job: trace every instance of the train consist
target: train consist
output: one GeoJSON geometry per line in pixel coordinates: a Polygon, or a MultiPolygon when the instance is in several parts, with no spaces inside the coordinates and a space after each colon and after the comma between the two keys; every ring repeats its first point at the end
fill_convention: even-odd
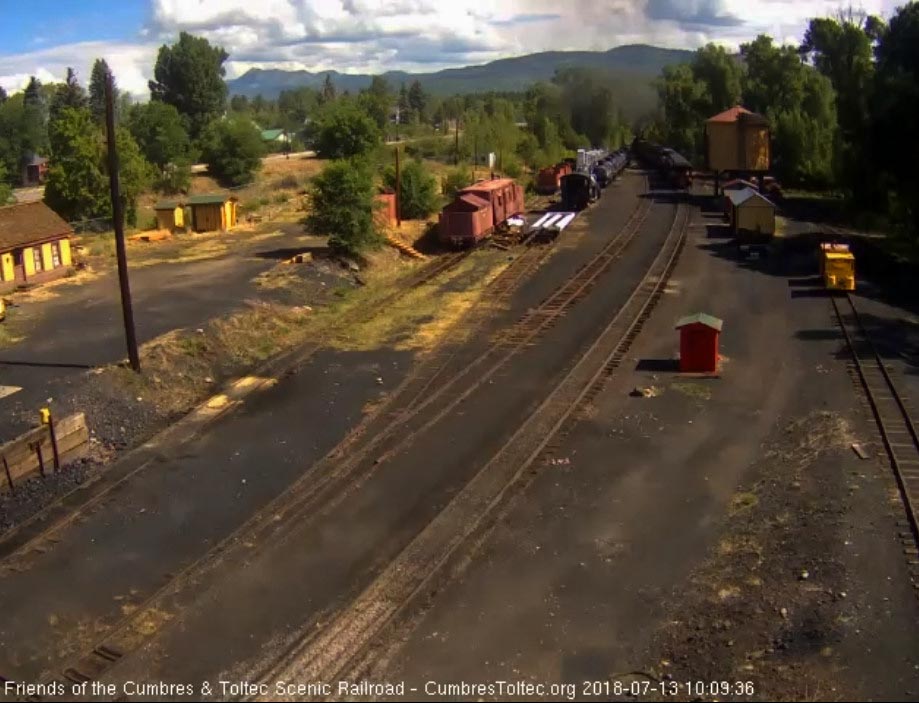
{"type": "Polygon", "coordinates": [[[512,179],[504,178],[480,181],[457,192],[455,200],[443,208],[439,222],[439,237],[442,244],[453,247],[470,247],[504,227],[509,219],[523,214],[525,210],[524,189],[512,179]]]}
{"type": "Polygon", "coordinates": [[[625,148],[612,152],[601,150],[579,150],[574,166],[574,171],[560,178],[561,200],[562,207],[569,210],[582,210],[601,196],[602,190],[615,180],[627,166],[629,158],[625,148]]]}
{"type": "Polygon", "coordinates": [[[674,150],[637,137],[632,143],[632,154],[647,168],[657,170],[674,188],[683,189],[688,189],[692,186],[693,167],[687,159],[674,150]]]}
{"type": "Polygon", "coordinates": [[[557,193],[561,186],[561,178],[571,173],[573,169],[572,164],[567,161],[563,161],[546,168],[540,169],[535,180],[535,191],[541,195],[553,195],[557,193]]]}

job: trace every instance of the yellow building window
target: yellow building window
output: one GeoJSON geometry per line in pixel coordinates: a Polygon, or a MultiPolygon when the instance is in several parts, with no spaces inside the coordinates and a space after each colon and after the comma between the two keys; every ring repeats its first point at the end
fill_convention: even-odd
{"type": "Polygon", "coordinates": [[[52,265],[54,269],[61,266],[60,246],[58,242],[54,242],[51,244],[52,260],[52,265]]]}
{"type": "Polygon", "coordinates": [[[36,273],[41,272],[43,269],[41,251],[40,247],[33,247],[32,250],[34,269],[36,273]]]}

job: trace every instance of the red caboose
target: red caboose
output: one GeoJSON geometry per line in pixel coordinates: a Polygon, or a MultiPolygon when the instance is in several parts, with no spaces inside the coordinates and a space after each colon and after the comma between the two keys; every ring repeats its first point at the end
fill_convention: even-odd
{"type": "Polygon", "coordinates": [[[555,194],[559,190],[562,177],[572,172],[572,166],[566,162],[562,162],[553,166],[541,169],[537,175],[535,188],[537,193],[547,195],[555,194]]]}
{"type": "Polygon", "coordinates": [[[511,179],[503,178],[478,182],[459,191],[454,201],[445,207],[441,215],[439,228],[441,241],[452,246],[470,246],[489,235],[509,218],[523,213],[525,208],[523,188],[511,179]]]}

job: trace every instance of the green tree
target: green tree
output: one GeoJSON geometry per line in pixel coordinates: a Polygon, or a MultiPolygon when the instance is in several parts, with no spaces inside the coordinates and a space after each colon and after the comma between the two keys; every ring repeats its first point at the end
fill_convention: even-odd
{"type": "Polygon", "coordinates": [[[882,35],[877,48],[877,72],[875,81],[872,128],[878,165],[885,175],[884,182],[892,192],[891,210],[894,217],[912,237],[914,242],[919,240],[919,173],[916,168],[914,145],[919,144],[919,53],[915,50],[919,43],[919,3],[911,2],[897,10],[890,21],[888,30],[882,35]]]}
{"type": "Polygon", "coordinates": [[[876,169],[876,160],[872,152],[871,114],[875,72],[874,55],[875,43],[883,36],[886,26],[878,17],[860,15],[850,10],[833,18],[817,18],[810,21],[800,52],[809,59],[816,68],[831,81],[835,91],[839,128],[836,150],[836,170],[839,181],[861,205],[878,206],[884,195],[876,169]]]}
{"type": "MultiPolygon", "coordinates": [[[[124,206],[125,220],[129,226],[137,226],[137,209],[136,204],[139,197],[150,185],[152,178],[151,168],[131,134],[125,127],[120,126],[116,128],[116,146],[118,155],[119,179],[121,195],[124,206]]],[[[107,149],[99,155],[102,162],[102,170],[108,183],[108,168],[107,149]]],[[[112,214],[110,199],[108,205],[108,213],[112,214]]]]}
{"type": "Polygon", "coordinates": [[[154,70],[154,80],[149,82],[151,99],[173,105],[188,120],[189,131],[193,138],[197,138],[208,124],[223,113],[227,96],[227,88],[224,81],[225,71],[224,64],[229,55],[222,47],[211,45],[207,39],[182,32],[177,43],[171,46],[163,45],[159,50],[154,70]]]}
{"type": "Polygon", "coordinates": [[[3,104],[8,98],[8,94],[6,90],[1,86],[0,87],[0,104],[3,104]]]}
{"type": "Polygon", "coordinates": [[[444,193],[448,198],[454,198],[458,191],[472,183],[472,179],[471,172],[464,167],[458,167],[447,173],[444,184],[444,193]]]}
{"type": "Polygon", "coordinates": [[[127,120],[127,126],[147,161],[161,169],[168,164],[185,160],[189,157],[190,147],[189,138],[177,109],[173,105],[151,101],[145,104],[139,104],[131,108],[127,120]]]}
{"type": "MultiPolygon", "coordinates": [[[[438,208],[438,187],[435,179],[423,165],[416,161],[409,161],[401,170],[399,196],[400,216],[405,219],[423,219],[433,213],[438,208]]],[[[396,190],[396,173],[394,167],[389,167],[384,171],[383,178],[384,184],[389,188],[396,190]]]]}
{"type": "Polygon", "coordinates": [[[12,190],[8,181],[8,175],[5,164],[0,160],[0,206],[8,204],[13,201],[12,194],[12,190]]]}
{"type": "Polygon", "coordinates": [[[374,121],[380,130],[385,130],[389,120],[389,114],[392,103],[392,96],[386,79],[381,76],[374,76],[368,89],[360,93],[359,104],[374,121]]]}
{"type": "Polygon", "coordinates": [[[408,91],[407,98],[408,104],[413,116],[413,120],[419,122],[425,122],[428,98],[420,82],[416,80],[412,82],[408,91]]]}
{"type": "Polygon", "coordinates": [[[397,103],[400,124],[405,124],[411,122],[411,109],[408,92],[404,82],[401,85],[397,103]]]}
{"type": "Polygon", "coordinates": [[[75,71],[68,66],[65,82],[57,86],[49,110],[49,119],[54,120],[59,112],[64,108],[81,108],[87,106],[87,99],[86,92],[78,82],[75,71]]]}
{"type": "MultiPolygon", "coordinates": [[[[100,124],[104,124],[106,112],[105,104],[105,85],[107,78],[111,73],[109,66],[104,59],[96,59],[93,65],[89,85],[89,97],[88,99],[90,111],[95,121],[100,124]]],[[[113,100],[117,106],[119,92],[113,78],[113,100]]]]}
{"type": "Polygon", "coordinates": [[[382,239],[376,228],[373,215],[375,205],[372,172],[367,162],[362,159],[332,161],[312,182],[310,188],[313,205],[311,212],[306,221],[307,226],[315,233],[329,236],[329,246],[332,251],[352,256],[360,255],[365,250],[379,245],[382,239]]]}
{"type": "Polygon", "coordinates": [[[107,201],[108,181],[102,169],[103,144],[98,130],[88,109],[66,107],[61,109],[49,128],[50,153],[49,166],[44,195],[45,203],[67,221],[97,217],[108,211],[109,205],[107,201]]]}
{"type": "Polygon", "coordinates": [[[791,46],[775,46],[769,36],[761,35],[752,42],[741,46],[747,69],[744,79],[744,101],[749,108],[770,118],[773,126],[773,155],[774,167],[780,178],[791,183],[801,183],[814,186],[825,186],[833,181],[833,148],[837,126],[835,92],[829,79],[801,61],[797,49],[791,46]]]}
{"type": "Polygon", "coordinates": [[[311,125],[314,147],[318,154],[324,158],[338,159],[367,154],[381,143],[381,131],[368,114],[350,100],[344,99],[324,106],[311,125]]]}
{"type": "Polygon", "coordinates": [[[15,178],[19,173],[22,157],[26,151],[25,138],[27,130],[25,109],[23,103],[23,94],[19,92],[0,104],[0,161],[4,166],[9,178],[15,178]]]}
{"type": "Polygon", "coordinates": [[[208,166],[209,173],[221,182],[231,186],[242,185],[251,181],[255,173],[261,166],[261,160],[264,150],[259,131],[248,118],[236,116],[231,118],[215,120],[204,131],[201,138],[201,158],[208,166]]]}
{"type": "Polygon", "coordinates": [[[336,90],[334,84],[331,79],[331,75],[327,73],[325,78],[319,98],[319,102],[323,105],[331,103],[335,101],[337,96],[336,90]]]}
{"type": "Polygon", "coordinates": [[[23,153],[35,153],[40,154],[47,153],[49,147],[48,138],[48,104],[42,84],[36,77],[32,76],[24,92],[22,101],[23,115],[21,138],[23,153]]]}
{"type": "Polygon", "coordinates": [[[250,108],[248,96],[243,95],[233,95],[230,99],[229,105],[231,111],[243,114],[248,112],[250,108]]]}

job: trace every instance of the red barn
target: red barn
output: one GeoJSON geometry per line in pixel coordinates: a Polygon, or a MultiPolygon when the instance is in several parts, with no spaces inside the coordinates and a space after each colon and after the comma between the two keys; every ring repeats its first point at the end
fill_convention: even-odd
{"type": "Polygon", "coordinates": [[[676,329],[680,330],[680,373],[713,373],[717,371],[719,358],[719,339],[724,321],[704,313],[700,313],[684,317],[677,322],[676,329]]]}

